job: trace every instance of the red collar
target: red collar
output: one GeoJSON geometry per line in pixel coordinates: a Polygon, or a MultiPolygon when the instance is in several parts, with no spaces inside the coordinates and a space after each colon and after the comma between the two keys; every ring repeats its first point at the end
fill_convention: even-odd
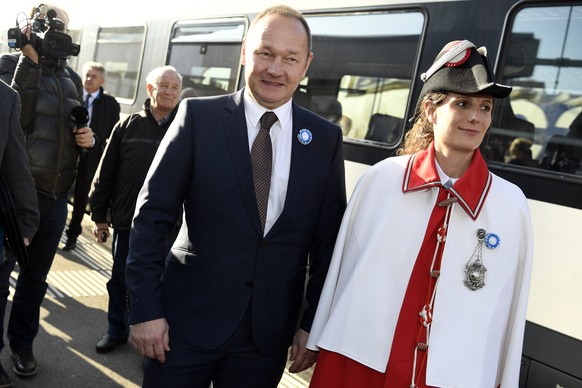
{"type": "MultiPolygon", "coordinates": [[[[492,177],[484,160],[478,148],[474,153],[469,167],[460,179],[449,189],[448,189],[468,215],[474,220],[477,218],[483,206],[491,185],[492,177]]],[[[404,193],[427,189],[434,187],[442,186],[435,162],[434,153],[434,146],[432,143],[427,149],[412,155],[408,162],[404,177],[402,189],[404,193]]]]}

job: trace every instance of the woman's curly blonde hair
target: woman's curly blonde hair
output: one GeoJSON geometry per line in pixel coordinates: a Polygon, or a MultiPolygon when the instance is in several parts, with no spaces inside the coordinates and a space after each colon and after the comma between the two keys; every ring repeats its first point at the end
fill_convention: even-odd
{"type": "Polygon", "coordinates": [[[428,92],[421,100],[416,109],[415,120],[412,128],[405,134],[403,145],[397,150],[397,155],[409,155],[427,149],[429,145],[434,139],[433,125],[429,121],[424,109],[425,102],[430,101],[435,107],[442,103],[447,94],[444,92],[428,92]]]}

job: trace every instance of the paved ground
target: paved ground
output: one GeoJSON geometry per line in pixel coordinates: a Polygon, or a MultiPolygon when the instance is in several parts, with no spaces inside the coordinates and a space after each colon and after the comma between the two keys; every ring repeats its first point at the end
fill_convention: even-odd
{"type": "MultiPolygon", "coordinates": [[[[130,345],[123,345],[110,354],[97,354],[94,349],[95,343],[104,334],[106,327],[107,294],[105,284],[110,274],[111,262],[110,245],[94,243],[90,229],[90,222],[86,216],[83,235],[79,239],[77,248],[69,252],[59,250],[48,278],[49,288],[41,310],[41,327],[35,343],[35,355],[39,364],[37,376],[25,379],[13,375],[9,352],[6,348],[0,355],[0,360],[12,379],[15,387],[26,388],[44,388],[139,387],[141,383],[141,358],[130,345]]],[[[307,387],[311,371],[297,375],[285,374],[278,388],[296,388],[307,387]]],[[[16,270],[12,275],[11,282],[13,286],[18,275],[16,270]]],[[[12,305],[9,300],[6,318],[12,305]]],[[[241,382],[241,388],[252,388],[245,385],[241,382]]]]}

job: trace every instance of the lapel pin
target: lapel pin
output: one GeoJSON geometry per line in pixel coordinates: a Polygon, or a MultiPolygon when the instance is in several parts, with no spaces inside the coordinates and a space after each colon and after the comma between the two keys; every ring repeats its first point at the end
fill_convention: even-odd
{"type": "Polygon", "coordinates": [[[302,144],[304,145],[308,145],[312,140],[312,133],[307,129],[301,129],[298,134],[297,137],[298,141],[302,144]]]}
{"type": "Polygon", "coordinates": [[[500,239],[498,235],[494,233],[487,233],[485,237],[485,243],[486,247],[490,249],[494,249],[498,247],[500,243],[500,239]]]}

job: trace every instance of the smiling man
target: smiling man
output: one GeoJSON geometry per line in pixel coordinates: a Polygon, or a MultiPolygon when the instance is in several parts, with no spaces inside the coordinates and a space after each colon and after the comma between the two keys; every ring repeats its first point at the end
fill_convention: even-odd
{"type": "Polygon", "coordinates": [[[126,279],[130,295],[130,316],[132,343],[145,358],[143,387],[176,386],[228,388],[247,386],[257,388],[276,388],[283,372],[291,345],[291,372],[298,372],[312,366],[317,354],[306,349],[305,345],[328,266],[346,201],[341,131],[339,127],[300,107],[292,101],[292,96],[308,69],[312,58],[310,29],[302,15],[287,6],[276,6],[263,11],[252,22],[242,49],[241,62],[245,68],[246,87],[234,94],[208,98],[192,98],[181,103],[176,118],[162,142],[140,194],[131,233],[126,279]],[[166,255],[165,237],[177,220],[184,204],[184,222],[170,253],[166,255]],[[307,308],[301,311],[308,268],[309,280],[306,293],[307,308]]]}
{"type": "Polygon", "coordinates": [[[91,217],[94,222],[94,233],[96,240],[101,243],[105,242],[109,236],[109,221],[113,228],[112,252],[113,256],[112,274],[107,286],[109,296],[108,315],[108,328],[106,334],[96,343],[96,352],[107,353],[127,342],[129,331],[127,320],[128,313],[127,290],[125,283],[125,266],[128,250],[130,228],[138,194],[159,145],[175,115],[182,86],[182,77],[172,66],[162,66],[151,71],[146,78],[146,86],[148,97],[141,112],[133,114],[115,126],[101,162],[101,167],[95,181],[95,188],[91,195],[91,217]]]}

